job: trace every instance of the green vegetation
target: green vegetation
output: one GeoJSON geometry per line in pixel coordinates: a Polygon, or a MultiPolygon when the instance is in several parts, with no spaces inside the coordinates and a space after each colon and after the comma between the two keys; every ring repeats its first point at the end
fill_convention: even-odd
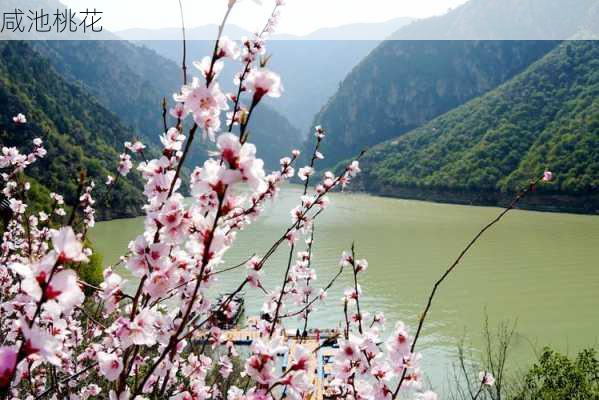
{"type": "Polygon", "coordinates": [[[159,144],[159,134],[163,129],[161,102],[164,96],[171,102],[171,96],[179,87],[182,80],[180,67],[149,50],[123,41],[74,41],[36,41],[31,44],[67,81],[75,83],[92,96],[107,109],[115,113],[123,122],[131,127],[131,135],[137,135],[150,143],[159,144]]]}
{"type": "MultiPolygon", "coordinates": [[[[181,68],[179,64],[166,59],[150,49],[123,41],[37,41],[32,44],[68,82],[75,83],[92,96],[103,106],[117,115],[122,122],[130,127],[129,140],[135,135],[148,144],[160,145],[159,135],[163,130],[161,99],[166,98],[169,105],[173,105],[172,94],[178,91],[183,82],[181,68]]],[[[280,158],[289,154],[292,149],[300,147],[300,133],[281,115],[265,104],[261,104],[252,119],[250,141],[257,145],[259,157],[263,158],[268,169],[278,168],[280,158]]],[[[186,165],[191,168],[205,159],[208,151],[215,149],[211,143],[197,140],[186,165]]],[[[188,77],[199,74],[190,62],[210,53],[214,44],[206,41],[207,45],[203,53],[188,51],[188,77]]],[[[232,73],[241,68],[240,64],[228,63],[232,73]]],[[[180,42],[167,42],[168,47],[179,48],[180,42]]],[[[229,86],[227,82],[221,82],[225,86],[229,86]]]]}
{"type": "Polygon", "coordinates": [[[545,347],[539,359],[526,374],[520,387],[512,397],[513,400],[599,400],[599,363],[595,349],[582,350],[574,360],[545,347]]]}
{"type": "Polygon", "coordinates": [[[103,281],[103,270],[104,272],[103,256],[94,249],[91,243],[88,240],[86,243],[86,247],[92,249],[93,253],[89,258],[89,262],[86,264],[79,264],[77,271],[79,278],[85,282],[98,288],[103,281]]]}
{"type": "MultiPolygon", "coordinates": [[[[324,160],[322,166],[329,167],[340,161],[356,155],[363,149],[404,134],[494,88],[521,72],[556,46],[557,42],[541,41],[386,41],[378,47],[351,72],[341,85],[337,93],[316,117],[315,124],[324,126],[329,134],[323,145],[324,160]]],[[[313,144],[310,139],[304,148],[304,154],[310,154],[313,144]]]]}
{"type": "Polygon", "coordinates": [[[480,352],[467,351],[463,340],[458,345],[457,361],[454,365],[453,375],[448,382],[449,392],[447,396],[448,400],[502,400],[599,400],[599,361],[595,350],[591,348],[583,350],[574,358],[559,353],[548,347],[543,348],[534,364],[522,371],[516,371],[513,367],[509,368],[507,362],[513,351],[513,342],[516,331],[516,322],[501,322],[494,333],[490,330],[488,316],[485,320],[483,332],[484,345],[480,352]],[[489,372],[495,378],[492,386],[481,385],[480,371],[489,372]],[[479,353],[480,362],[471,361],[477,359],[474,353],[479,353]]]}
{"type": "Polygon", "coordinates": [[[539,176],[547,167],[558,176],[554,182],[539,189],[541,193],[559,195],[567,194],[590,199],[584,206],[588,210],[596,210],[599,185],[599,43],[588,41],[574,41],[564,43],[515,78],[493,91],[464,105],[397,139],[383,143],[373,148],[364,159],[362,182],[366,189],[375,192],[382,190],[399,191],[403,188],[415,188],[422,191],[443,190],[458,192],[511,192],[525,185],[531,177],[539,176]]]}
{"type": "MultiPolygon", "coordinates": [[[[121,150],[123,141],[131,139],[131,131],[123,125],[116,116],[105,109],[79,87],[69,84],[53,69],[49,63],[24,42],[7,41],[0,45],[0,141],[3,145],[16,146],[23,152],[29,151],[32,139],[39,137],[43,139],[48,153],[46,157],[29,167],[26,173],[38,182],[30,195],[32,199],[44,203],[49,190],[64,194],[67,204],[73,205],[77,192],[78,172],[84,170],[97,184],[96,199],[101,196],[103,184],[108,174],[114,174],[118,158],[117,148],[121,150]],[[20,112],[26,113],[29,121],[26,125],[14,125],[11,117],[20,112]]],[[[97,216],[105,218],[139,215],[142,197],[140,177],[134,174],[125,181],[120,182],[111,195],[111,202],[100,206],[97,216]]]]}

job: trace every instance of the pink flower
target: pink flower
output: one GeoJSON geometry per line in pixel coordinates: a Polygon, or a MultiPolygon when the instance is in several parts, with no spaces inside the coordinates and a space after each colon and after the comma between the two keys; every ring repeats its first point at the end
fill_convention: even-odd
{"type": "Polygon", "coordinates": [[[214,83],[207,87],[194,77],[191,86],[184,86],[182,89],[182,94],[176,96],[176,100],[184,102],[186,108],[193,112],[198,112],[202,110],[228,110],[227,98],[221,91],[218,83],[214,83]]]}
{"type": "Polygon", "coordinates": [[[104,281],[99,285],[102,290],[100,296],[104,302],[104,308],[107,313],[111,313],[115,310],[117,305],[121,298],[122,292],[121,288],[124,282],[121,276],[113,272],[111,268],[106,268],[104,271],[104,281]]]}
{"type": "Polygon", "coordinates": [[[222,377],[226,379],[228,378],[233,371],[233,365],[230,360],[229,357],[225,356],[221,356],[218,364],[220,368],[219,367],[219,372],[222,377]]]}
{"type": "Polygon", "coordinates": [[[495,382],[495,378],[493,376],[490,372],[482,371],[479,374],[479,382],[483,385],[489,386],[493,386],[495,382]]]}
{"type": "Polygon", "coordinates": [[[264,164],[262,160],[256,158],[256,149],[254,145],[249,143],[241,144],[236,136],[226,132],[218,137],[217,144],[221,158],[226,162],[230,171],[221,171],[221,176],[225,184],[232,184],[241,181],[246,182],[253,190],[262,192],[266,187],[265,180],[264,164]]]}
{"type": "Polygon", "coordinates": [[[126,148],[132,152],[135,153],[141,153],[146,147],[143,143],[139,141],[135,141],[134,143],[129,142],[125,142],[125,148],[126,148]]]}
{"type": "Polygon", "coordinates": [[[17,124],[23,124],[27,123],[27,120],[25,115],[21,113],[17,114],[19,115],[13,117],[13,122],[17,124]]]}
{"type": "Polygon", "coordinates": [[[302,371],[307,372],[309,368],[310,354],[303,346],[296,346],[295,349],[290,367],[288,368],[292,371],[302,371]]]}
{"type": "Polygon", "coordinates": [[[14,214],[24,214],[26,210],[27,206],[27,205],[22,202],[22,201],[11,198],[9,201],[10,207],[14,214]]]}
{"type": "Polygon", "coordinates": [[[171,116],[172,116],[177,119],[181,119],[182,120],[186,116],[186,112],[184,107],[182,103],[177,103],[174,108],[171,108],[170,111],[171,116]]]}
{"type": "Polygon", "coordinates": [[[114,390],[110,390],[109,395],[109,400],[129,400],[131,395],[128,389],[127,389],[118,395],[117,394],[114,390]]]}
{"type": "Polygon", "coordinates": [[[227,98],[225,94],[220,90],[219,84],[215,82],[211,83],[208,87],[197,78],[194,78],[191,85],[182,86],[181,93],[174,96],[175,101],[184,103],[185,112],[189,112],[193,113],[194,121],[203,129],[204,133],[213,139],[214,132],[220,127],[220,111],[228,109],[227,98]]]}
{"type": "Polygon", "coordinates": [[[319,125],[315,127],[315,136],[320,140],[324,139],[324,138],[326,135],[326,133],[324,129],[319,125]]]}
{"type": "Polygon", "coordinates": [[[60,344],[56,338],[48,332],[35,325],[30,328],[24,320],[20,320],[19,324],[22,334],[25,339],[24,350],[27,355],[38,355],[54,365],[59,366],[61,365],[61,361],[57,354],[60,344]]]}
{"type": "Polygon", "coordinates": [[[314,174],[314,170],[312,167],[306,166],[301,168],[300,168],[298,172],[298,176],[302,181],[306,181],[308,178],[314,174]]]}
{"type": "Polygon", "coordinates": [[[120,341],[122,347],[126,348],[132,345],[137,345],[150,346],[156,343],[156,326],[157,316],[155,312],[145,307],[132,321],[127,317],[121,317],[114,322],[111,329],[120,341]]]}
{"type": "Polygon", "coordinates": [[[211,73],[211,79],[216,78],[222,71],[224,67],[223,61],[217,61],[212,64],[212,57],[206,56],[200,61],[194,61],[193,64],[202,74],[204,78],[208,79],[208,74],[211,73]]]}
{"type": "Polygon", "coordinates": [[[87,262],[88,258],[83,251],[83,244],[78,240],[70,226],[62,228],[52,236],[52,241],[54,248],[58,255],[59,262],[87,262]]]}
{"type": "Polygon", "coordinates": [[[251,347],[252,351],[252,356],[247,359],[245,366],[245,373],[257,382],[262,385],[268,386],[274,382],[276,378],[275,372],[276,366],[276,354],[286,351],[286,348],[282,346],[279,337],[269,342],[264,342],[261,340],[254,341],[251,347]]]}
{"type": "Polygon", "coordinates": [[[233,59],[237,59],[240,55],[240,51],[239,47],[236,42],[232,40],[225,36],[224,36],[219,39],[217,57],[221,58],[225,57],[233,59]]]}
{"type": "Polygon", "coordinates": [[[147,282],[147,286],[145,288],[146,292],[153,298],[158,298],[165,295],[174,285],[177,280],[178,275],[175,273],[174,269],[170,268],[171,269],[161,269],[155,271],[151,273],[147,282]]]}
{"type": "Polygon", "coordinates": [[[121,359],[114,354],[103,352],[98,352],[97,357],[100,374],[104,376],[108,380],[112,382],[113,381],[117,380],[123,368],[121,359]]]}
{"type": "Polygon", "coordinates": [[[256,104],[266,95],[270,97],[276,98],[281,96],[283,92],[283,88],[280,76],[277,74],[266,69],[262,68],[263,69],[255,69],[251,71],[247,78],[248,91],[249,90],[254,93],[253,99],[253,103],[256,104]]]}
{"type": "MultiPolygon", "coordinates": [[[[181,134],[179,130],[175,128],[171,128],[162,135],[160,137],[161,142],[165,149],[166,150],[177,151],[181,150],[182,146],[185,136],[181,134]]],[[[150,164],[156,164],[160,162],[160,160],[153,163],[151,160],[150,164]]]]}
{"type": "Polygon", "coordinates": [[[17,351],[11,347],[6,346],[4,347],[0,347],[0,388],[6,388],[9,386],[11,378],[16,367],[17,355],[17,351]]]}
{"type": "Polygon", "coordinates": [[[127,154],[124,153],[120,155],[120,160],[117,169],[121,176],[127,176],[133,166],[131,159],[131,155],[127,154]]]}
{"type": "Polygon", "coordinates": [[[351,177],[355,177],[361,170],[359,166],[359,162],[356,160],[349,165],[348,170],[348,175],[351,177]]]}
{"type": "Polygon", "coordinates": [[[554,174],[550,171],[545,171],[543,175],[542,181],[545,182],[551,182],[554,178],[554,174]]]}
{"type": "Polygon", "coordinates": [[[57,273],[53,276],[51,281],[46,285],[45,296],[47,300],[55,300],[62,308],[63,312],[68,313],[76,306],[82,304],[85,299],[85,297],[78,284],[77,275],[74,270],[64,270],[57,273]]]}

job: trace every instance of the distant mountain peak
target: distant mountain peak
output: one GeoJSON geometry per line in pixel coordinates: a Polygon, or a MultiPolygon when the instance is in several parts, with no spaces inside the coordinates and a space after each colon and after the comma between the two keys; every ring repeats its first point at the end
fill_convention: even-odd
{"type": "Polygon", "coordinates": [[[565,40],[573,38],[582,39],[595,39],[599,37],[599,2],[595,0],[471,0],[441,16],[419,20],[399,29],[391,38],[397,40],[565,40]]]}
{"type": "MultiPolygon", "coordinates": [[[[305,35],[298,35],[282,33],[274,34],[269,40],[383,40],[388,38],[393,32],[415,20],[409,17],[399,17],[381,22],[357,23],[348,24],[332,27],[323,27],[305,35]]],[[[135,28],[118,31],[115,33],[121,38],[134,41],[163,40],[181,40],[181,27],[170,27],[157,29],[135,28]]],[[[214,40],[218,27],[215,23],[186,29],[186,35],[189,40],[214,40]]],[[[224,35],[237,40],[245,36],[251,36],[252,32],[236,25],[226,25],[224,35]]]]}

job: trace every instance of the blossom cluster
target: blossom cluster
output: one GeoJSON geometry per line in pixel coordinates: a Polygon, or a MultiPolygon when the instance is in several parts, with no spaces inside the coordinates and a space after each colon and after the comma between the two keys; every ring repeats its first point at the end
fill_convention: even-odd
{"type": "MultiPolygon", "coordinates": [[[[301,345],[290,347],[284,333],[286,319],[297,316],[307,330],[310,314],[327,299],[327,292],[342,273],[352,274],[354,283],[343,296],[345,329],[332,339],[335,344],[334,373],[329,388],[337,398],[395,400],[400,392],[431,400],[437,395],[422,391],[420,356],[413,348],[413,339],[404,323],[397,323],[388,339],[384,335],[384,315],[377,313],[370,315],[360,308],[362,292],[357,279],[368,270],[368,261],[356,259],[354,249],[342,255],[338,272],[325,287],[315,287],[317,272],[312,259],[316,221],[331,203],[329,193],[346,187],[360,171],[359,160],[352,161],[339,173],[316,174],[316,162],[325,157],[319,148],[326,135],[322,127],[315,128],[316,146],[309,164],[298,168],[299,150],[281,159],[279,169],[268,174],[255,146],[248,141],[247,127],[254,112],[265,96],[276,98],[284,94],[280,76],[267,68],[266,37],[273,31],[283,2],[279,0],[263,30],[239,43],[218,35],[213,55],[193,64],[199,72],[173,96],[172,126],[161,134],[162,151],[160,157],[135,163],[134,156],[146,148],[140,141],[127,142],[115,169],[117,178],[107,177],[108,190],[132,172],[144,177],[145,213],[144,231],[129,243],[128,250],[117,265],[108,266],[98,287],[85,282],[77,273],[86,268],[93,251],[87,246],[87,233],[94,225],[94,183],[82,176],[76,204],[66,206],[62,195],[52,193],[52,210],[34,212],[26,202],[28,186],[22,172],[46,153],[39,139],[34,140],[32,153],[23,156],[17,149],[3,147],[0,162],[5,190],[12,214],[2,237],[0,279],[1,304],[0,398],[56,398],[83,399],[95,397],[124,400],[149,398],[262,400],[287,396],[294,399],[308,398],[317,392],[310,372],[314,352],[301,345]],[[246,261],[238,289],[217,303],[212,293],[218,292],[218,275],[234,268],[226,268],[228,251],[235,243],[238,234],[262,215],[268,202],[275,200],[282,185],[297,175],[305,190],[290,214],[289,223],[273,246],[246,261]],[[265,298],[261,318],[252,326],[259,334],[242,362],[242,384],[232,381],[233,361],[241,354],[221,329],[215,314],[231,317],[237,312],[234,296],[246,289],[265,298]],[[192,170],[189,181],[189,201],[181,194],[183,165],[198,129],[214,149],[207,160],[192,170]],[[282,248],[289,252],[289,263],[284,267],[280,286],[268,289],[262,283],[264,268],[271,256],[282,248]],[[226,94],[218,82],[225,62],[240,63],[240,72],[233,77],[236,92],[226,94]],[[288,352],[290,362],[282,372],[277,366],[277,354],[288,352]],[[135,290],[128,292],[127,280],[132,281],[135,290]]],[[[15,125],[28,123],[23,114],[14,118],[15,125]]],[[[237,1],[229,0],[227,17],[237,1]]]]}

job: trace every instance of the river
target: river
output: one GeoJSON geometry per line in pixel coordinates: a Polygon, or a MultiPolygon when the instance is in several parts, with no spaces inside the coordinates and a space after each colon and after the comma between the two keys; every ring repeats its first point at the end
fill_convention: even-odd
{"type": "MultiPolygon", "coordinates": [[[[474,350],[482,347],[482,326],[487,313],[492,327],[503,321],[517,321],[510,370],[518,371],[534,358],[535,351],[547,345],[572,355],[580,349],[599,346],[599,217],[592,216],[522,211],[517,210],[510,213],[481,240],[439,290],[425,328],[421,348],[424,354],[425,373],[438,390],[446,380],[449,366],[455,359],[456,345],[465,335],[467,344],[474,350]]],[[[357,256],[369,259],[369,268],[361,282],[364,295],[362,306],[365,310],[385,312],[388,326],[401,319],[415,328],[418,315],[422,310],[433,284],[472,237],[502,210],[495,208],[451,205],[377,197],[363,194],[338,193],[331,196],[332,203],[316,224],[314,262],[319,277],[318,284],[323,287],[337,270],[339,255],[355,241],[357,256]]],[[[235,265],[254,253],[262,254],[290,223],[289,211],[302,193],[298,186],[287,186],[259,222],[244,231],[226,257],[226,266],[235,265]]],[[[143,218],[98,223],[91,233],[92,240],[108,264],[115,262],[124,252],[128,242],[142,231],[143,218]]],[[[343,289],[351,285],[350,274],[345,274],[330,292],[326,305],[312,317],[312,327],[336,327],[343,318],[341,300],[343,289]]],[[[270,288],[281,284],[288,252],[285,244],[266,266],[265,287],[270,288]]],[[[246,292],[247,315],[257,314],[263,300],[257,292],[246,292]]],[[[223,291],[239,284],[243,272],[238,270],[220,277],[223,291]]]]}

